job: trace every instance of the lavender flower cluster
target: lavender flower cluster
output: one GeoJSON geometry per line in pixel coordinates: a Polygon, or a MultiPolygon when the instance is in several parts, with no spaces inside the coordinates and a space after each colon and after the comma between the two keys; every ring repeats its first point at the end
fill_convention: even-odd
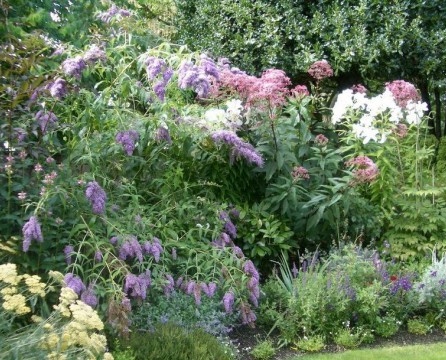
{"type": "Polygon", "coordinates": [[[96,307],[98,303],[98,299],[94,292],[93,288],[94,284],[92,282],[87,288],[81,278],[76,275],[72,273],[67,273],[64,278],[64,283],[65,281],[66,286],[73,290],[80,298],[84,303],[92,307],[96,307]]]}
{"type": "MultiPolygon", "coordinates": [[[[158,238],[154,237],[151,242],[147,241],[142,245],[135,236],[131,235],[121,244],[118,251],[119,253],[119,258],[124,261],[130,259],[136,258],[142,264],[144,255],[150,255],[154,257],[155,262],[159,262],[161,254],[164,252],[161,242],[158,238]]],[[[118,243],[117,242],[117,238],[113,237],[110,241],[114,244],[118,243]]]]}
{"type": "Polygon", "coordinates": [[[392,276],[390,279],[392,280],[392,284],[390,290],[390,294],[395,295],[399,292],[406,292],[412,289],[412,283],[411,279],[409,275],[405,275],[400,277],[392,276]]]}
{"type": "Polygon", "coordinates": [[[36,216],[31,216],[29,220],[24,225],[22,229],[23,234],[24,238],[23,243],[23,251],[26,252],[28,251],[31,244],[32,240],[34,240],[40,243],[43,242],[43,238],[40,225],[38,221],[36,216]]]}
{"type": "Polygon", "coordinates": [[[65,60],[62,64],[62,69],[65,74],[69,76],[74,76],[72,77],[80,78],[84,69],[86,68],[86,63],[82,57],[78,56],[74,58],[69,58],[65,60]]]}
{"type": "Polygon", "coordinates": [[[35,118],[43,134],[45,134],[47,130],[53,126],[57,123],[58,119],[54,113],[50,111],[39,110],[35,115],[35,118]]]}
{"type": "Polygon", "coordinates": [[[119,8],[114,4],[112,4],[110,8],[107,11],[99,13],[97,16],[97,18],[105,23],[110,23],[113,18],[128,17],[132,14],[127,10],[119,8]]]}
{"type": "Polygon", "coordinates": [[[260,167],[262,167],[264,163],[262,156],[257,152],[251,144],[245,142],[237,136],[234,132],[226,130],[221,130],[214,132],[211,136],[212,140],[216,143],[225,143],[231,147],[231,164],[236,157],[242,157],[250,163],[252,163],[260,167]]]}
{"type": "Polygon", "coordinates": [[[87,188],[85,193],[86,197],[90,202],[92,207],[92,212],[95,214],[103,214],[105,211],[105,206],[107,197],[105,192],[96,181],[92,181],[87,184],[87,188]]]}
{"type": "Polygon", "coordinates": [[[136,275],[130,273],[126,275],[125,279],[124,290],[128,295],[136,299],[144,300],[147,295],[147,290],[151,285],[151,274],[150,270],[145,270],[147,272],[136,275]]]}
{"type": "Polygon", "coordinates": [[[186,284],[185,289],[186,294],[191,295],[193,295],[195,300],[196,305],[200,305],[201,303],[201,293],[203,292],[207,296],[210,298],[213,297],[217,288],[216,284],[212,282],[208,284],[204,283],[205,282],[198,283],[192,280],[186,284]]]}
{"type": "Polygon", "coordinates": [[[213,60],[204,54],[200,55],[200,64],[199,66],[190,61],[183,61],[180,66],[178,73],[178,84],[181,89],[187,89],[189,88],[196,92],[199,98],[205,98],[209,96],[211,87],[212,78],[217,81],[219,78],[219,71],[217,66],[213,60]]]}
{"type": "Polygon", "coordinates": [[[51,96],[57,99],[60,99],[64,97],[67,93],[67,84],[65,80],[61,78],[56,78],[55,80],[47,85],[46,88],[50,92],[51,96]]]}
{"type": "Polygon", "coordinates": [[[136,236],[131,235],[127,240],[123,242],[119,249],[119,259],[126,261],[129,258],[136,258],[141,264],[143,261],[143,249],[136,236]]]}
{"type": "Polygon", "coordinates": [[[146,60],[146,68],[148,79],[153,82],[157,77],[159,77],[158,81],[153,85],[153,89],[156,95],[160,101],[164,101],[165,95],[166,87],[173,75],[173,70],[167,64],[165,60],[157,57],[149,56],[146,60]]]}
{"type": "Polygon", "coordinates": [[[128,156],[132,155],[136,146],[135,142],[137,142],[139,138],[139,134],[137,131],[133,130],[130,130],[126,131],[118,132],[118,133],[115,138],[118,143],[120,143],[126,152],[128,156]]]}
{"type": "Polygon", "coordinates": [[[155,137],[155,141],[156,141],[159,143],[165,142],[170,145],[172,142],[172,140],[169,131],[166,127],[162,126],[160,126],[157,130],[155,137]]]}

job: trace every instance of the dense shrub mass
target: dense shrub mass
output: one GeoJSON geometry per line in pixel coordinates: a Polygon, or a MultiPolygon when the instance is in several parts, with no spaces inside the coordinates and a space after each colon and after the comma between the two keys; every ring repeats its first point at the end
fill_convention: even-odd
{"type": "MultiPolygon", "coordinates": [[[[406,324],[410,329],[445,325],[444,304],[445,195],[444,176],[437,176],[436,139],[430,135],[428,107],[415,83],[400,79],[375,77],[372,87],[357,82],[338,91],[338,76],[344,66],[336,56],[316,53],[308,57],[238,68],[224,53],[218,54],[209,46],[196,52],[185,46],[165,41],[142,25],[145,16],[164,24],[166,33],[172,34],[167,15],[150,0],[143,6],[108,3],[84,19],[90,28],[78,42],[68,43],[63,32],[72,14],[64,9],[54,9],[61,27],[43,26],[44,35],[33,32],[45,17],[45,10],[20,28],[22,1],[1,14],[8,22],[0,28],[2,52],[0,151],[0,260],[0,343],[6,343],[13,359],[15,348],[51,358],[84,356],[110,358],[102,330],[111,340],[109,344],[121,357],[144,358],[156,353],[168,359],[181,342],[186,357],[227,359],[236,355],[229,347],[216,346],[213,336],[224,338],[235,326],[263,326],[279,329],[281,342],[309,351],[322,348],[328,340],[352,348],[377,336],[389,337],[406,324]],[[306,72],[306,84],[297,81],[295,68],[306,72]],[[173,336],[179,340],[165,348],[165,338],[173,336]],[[149,333],[151,341],[140,343],[149,333]]],[[[269,21],[276,21],[268,2],[256,2],[256,11],[269,21]]],[[[233,4],[226,9],[230,25],[247,15],[233,4]]],[[[295,6],[286,8],[307,12],[315,5],[295,6]]],[[[178,2],[180,24],[187,4],[178,2]]],[[[266,340],[264,350],[268,357],[275,347],[266,340]]],[[[232,50],[226,55],[243,64],[232,50]]],[[[215,11],[210,0],[203,9],[215,11]]],[[[187,29],[185,25],[177,30],[181,37],[187,29]]],[[[252,24],[252,29],[263,31],[260,25],[252,24]]]]}

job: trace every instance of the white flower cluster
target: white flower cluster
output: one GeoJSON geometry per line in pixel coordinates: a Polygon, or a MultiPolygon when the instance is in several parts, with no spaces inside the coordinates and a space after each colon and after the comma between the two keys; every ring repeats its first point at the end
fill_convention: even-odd
{"type": "Polygon", "coordinates": [[[241,118],[241,114],[243,109],[242,102],[236,99],[234,99],[226,102],[225,106],[226,110],[217,108],[213,108],[206,111],[203,118],[199,121],[198,121],[197,125],[203,128],[207,129],[211,131],[222,130],[235,130],[243,124],[243,122],[241,118]]]}
{"type": "Polygon", "coordinates": [[[363,143],[365,144],[372,140],[376,142],[384,143],[390,133],[392,128],[396,127],[400,122],[404,121],[410,125],[420,125],[424,112],[427,111],[427,104],[419,101],[417,102],[409,101],[406,108],[404,109],[397,105],[392,94],[389,90],[385,90],[383,93],[368,99],[364,93],[354,93],[352,89],[347,89],[338,95],[336,102],[332,109],[332,124],[335,125],[354,114],[360,118],[352,124],[352,131],[357,138],[362,139],[363,143]],[[388,122],[390,126],[383,126],[384,119],[388,122]]]}

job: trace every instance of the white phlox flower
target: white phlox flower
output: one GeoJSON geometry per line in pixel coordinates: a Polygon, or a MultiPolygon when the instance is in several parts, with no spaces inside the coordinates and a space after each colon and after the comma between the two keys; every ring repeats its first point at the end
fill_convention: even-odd
{"type": "Polygon", "coordinates": [[[406,107],[406,120],[410,125],[412,124],[419,125],[421,122],[424,112],[428,110],[427,103],[418,101],[418,102],[409,101],[406,107]]]}

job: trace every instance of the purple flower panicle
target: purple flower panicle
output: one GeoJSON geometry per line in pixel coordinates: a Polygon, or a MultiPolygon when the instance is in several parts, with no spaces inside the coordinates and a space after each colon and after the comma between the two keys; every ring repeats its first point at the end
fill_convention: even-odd
{"type": "Polygon", "coordinates": [[[59,99],[63,98],[67,93],[67,84],[65,80],[61,78],[56,78],[53,82],[47,85],[47,89],[48,89],[52,97],[59,99]]]}
{"type": "Polygon", "coordinates": [[[226,313],[232,313],[233,309],[233,306],[235,298],[234,293],[231,291],[229,291],[224,294],[222,302],[226,313]]]}
{"type": "Polygon", "coordinates": [[[147,290],[149,286],[150,288],[151,282],[151,274],[149,270],[145,271],[147,272],[138,275],[128,274],[125,278],[124,291],[128,294],[134,298],[144,300],[147,295],[147,290]]]}
{"type": "Polygon", "coordinates": [[[105,206],[107,198],[105,191],[104,191],[96,181],[92,181],[87,184],[87,188],[85,194],[87,198],[90,202],[92,206],[92,209],[93,213],[98,214],[103,214],[105,211],[105,206]]]}
{"type": "Polygon", "coordinates": [[[93,284],[92,283],[88,285],[88,286],[81,294],[80,299],[86,304],[94,308],[96,307],[98,303],[98,299],[94,292],[93,288],[93,284]]]}
{"type": "Polygon", "coordinates": [[[366,156],[359,156],[346,162],[346,166],[354,166],[357,168],[353,172],[353,178],[354,176],[353,182],[354,184],[371,183],[377,178],[379,174],[379,170],[377,166],[371,159],[366,156]]]}
{"type": "Polygon", "coordinates": [[[36,113],[35,118],[43,134],[45,134],[48,129],[57,123],[58,119],[54,113],[50,111],[45,111],[41,110],[36,113]]]}
{"type": "Polygon", "coordinates": [[[43,242],[43,238],[40,225],[37,219],[37,217],[33,216],[31,216],[27,223],[25,223],[22,229],[23,234],[24,238],[23,245],[23,251],[26,252],[28,251],[32,240],[36,240],[38,242],[43,242]]]}
{"type": "Polygon", "coordinates": [[[135,236],[132,235],[122,244],[119,250],[119,259],[126,261],[129,258],[137,258],[141,264],[142,260],[143,262],[143,249],[141,245],[135,236]]]}
{"type": "Polygon", "coordinates": [[[93,64],[99,61],[106,61],[106,55],[104,51],[96,45],[92,45],[84,54],[83,56],[83,60],[87,63],[93,64]]]}
{"type": "Polygon", "coordinates": [[[119,132],[116,136],[116,141],[122,145],[128,156],[132,155],[136,145],[134,144],[138,141],[139,137],[139,133],[137,131],[133,130],[127,130],[129,131],[125,131],[119,132]]]}
{"type": "Polygon", "coordinates": [[[291,90],[291,94],[295,96],[296,97],[302,97],[309,96],[310,94],[308,89],[307,86],[303,85],[297,85],[291,90]]]}
{"type": "Polygon", "coordinates": [[[72,263],[72,257],[74,253],[74,247],[71,245],[66,245],[64,249],[65,260],[68,266],[69,265],[72,263]]]}
{"type": "Polygon", "coordinates": [[[82,57],[78,56],[74,58],[69,58],[65,60],[62,64],[62,68],[64,73],[67,75],[72,76],[78,78],[80,78],[84,69],[86,68],[86,63],[82,57]]]}
{"type": "Polygon", "coordinates": [[[67,287],[71,288],[77,295],[81,295],[81,294],[86,288],[80,277],[77,276],[72,273],[67,273],[64,278],[64,281],[67,287]]]}
{"type": "Polygon", "coordinates": [[[237,136],[234,132],[226,130],[220,130],[213,133],[211,137],[215,143],[224,143],[230,146],[232,151],[231,158],[240,157],[244,158],[245,160],[258,166],[262,167],[264,163],[262,156],[257,152],[251,144],[245,142],[237,136]]]}

